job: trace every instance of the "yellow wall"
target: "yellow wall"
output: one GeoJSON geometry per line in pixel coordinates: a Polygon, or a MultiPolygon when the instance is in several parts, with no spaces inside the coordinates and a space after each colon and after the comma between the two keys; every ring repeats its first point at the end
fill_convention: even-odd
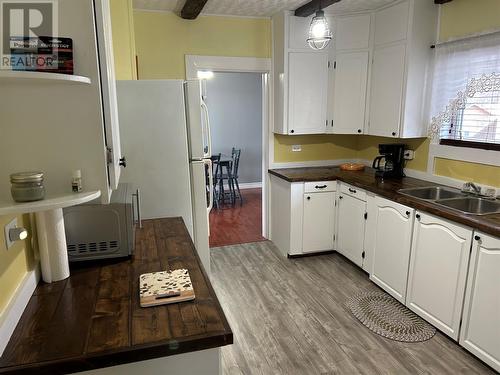
{"type": "Polygon", "coordinates": [[[378,145],[381,143],[402,143],[408,145],[409,148],[415,151],[416,156],[414,160],[408,161],[407,168],[422,171],[427,171],[427,157],[429,150],[429,140],[424,138],[416,139],[398,139],[369,136],[359,136],[357,143],[357,158],[367,160],[371,160],[375,158],[375,156],[379,155],[378,150],[378,145]]]}
{"type": "Polygon", "coordinates": [[[157,12],[135,11],[134,16],[136,47],[138,57],[139,73],[139,79],[185,79],[185,55],[231,56],[242,57],[271,57],[271,23],[269,19],[244,18],[209,16],[201,16],[194,20],[184,20],[173,13],[167,12],[157,12]]]}
{"type": "Polygon", "coordinates": [[[461,180],[474,181],[481,184],[485,184],[491,186],[500,187],[500,168],[494,166],[475,163],[464,162],[440,158],[435,158],[434,173],[438,175],[453,177],[461,180]]]}
{"type": "MultiPolygon", "coordinates": [[[[6,249],[3,232],[3,227],[12,220],[15,216],[0,216],[0,227],[1,231],[0,240],[0,317],[16,291],[16,290],[27,273],[33,269],[35,265],[31,243],[31,235],[26,240],[17,242],[9,249],[6,249]]],[[[29,215],[20,215],[18,218],[18,225],[26,228],[30,234],[31,234],[29,215]]]]}
{"type": "Polygon", "coordinates": [[[440,40],[443,41],[448,39],[492,29],[498,29],[500,26],[500,0],[454,0],[450,3],[444,4],[442,8],[440,23],[440,40]]]}
{"type": "Polygon", "coordinates": [[[322,160],[345,159],[351,159],[356,158],[356,137],[345,135],[319,135],[295,136],[275,135],[274,140],[274,144],[275,162],[298,162],[306,160],[322,160]],[[302,145],[302,152],[292,152],[292,145],[302,145]]]}
{"type": "Polygon", "coordinates": [[[116,78],[119,80],[127,80],[136,79],[137,75],[135,57],[136,54],[135,49],[134,22],[133,15],[132,0],[110,0],[111,9],[113,48],[115,63],[116,78]]]}

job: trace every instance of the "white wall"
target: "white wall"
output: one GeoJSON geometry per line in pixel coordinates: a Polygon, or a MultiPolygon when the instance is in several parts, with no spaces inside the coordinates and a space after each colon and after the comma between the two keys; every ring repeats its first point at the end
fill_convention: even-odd
{"type": "Polygon", "coordinates": [[[226,73],[215,73],[213,78],[207,81],[207,103],[209,108],[212,133],[212,144],[213,154],[221,153],[230,155],[232,147],[242,148],[239,172],[239,183],[261,182],[262,174],[262,75],[258,73],[226,73]]]}

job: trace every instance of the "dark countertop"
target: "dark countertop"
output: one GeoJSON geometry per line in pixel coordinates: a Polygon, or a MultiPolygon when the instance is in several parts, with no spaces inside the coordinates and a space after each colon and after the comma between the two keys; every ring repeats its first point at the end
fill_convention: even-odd
{"type": "Polygon", "coordinates": [[[137,230],[135,255],[133,259],[72,267],[70,279],[50,284],[40,283],[28,304],[0,361],[0,373],[45,374],[59,374],[77,372],[223,346],[233,343],[233,334],[184,224],[181,218],[144,220],[144,228],[137,230]],[[143,308],[139,307],[139,274],[176,268],[188,268],[197,298],[193,301],[155,307],[143,308]]]}
{"type": "Polygon", "coordinates": [[[299,168],[279,169],[269,170],[269,173],[289,182],[305,182],[339,180],[397,202],[414,208],[429,213],[466,225],[497,237],[500,237],[500,214],[494,214],[481,216],[464,214],[426,201],[400,194],[398,190],[404,188],[431,186],[439,185],[428,181],[407,177],[400,180],[382,180],[374,177],[374,169],[368,168],[360,172],[342,171],[337,167],[308,167],[304,168],[299,168]]]}

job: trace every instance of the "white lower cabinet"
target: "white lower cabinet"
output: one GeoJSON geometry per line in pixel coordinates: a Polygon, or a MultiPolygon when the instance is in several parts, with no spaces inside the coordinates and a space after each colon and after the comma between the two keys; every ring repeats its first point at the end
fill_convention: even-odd
{"type": "MultiPolygon", "coordinates": [[[[339,195],[338,204],[338,215],[337,251],[357,265],[362,267],[364,258],[364,238],[366,223],[366,201],[345,193],[341,191],[339,195]]],[[[360,192],[356,189],[356,194],[360,192]]]]}
{"type": "Polygon", "coordinates": [[[417,212],[414,226],[406,303],[409,308],[438,328],[453,339],[458,340],[467,274],[468,263],[472,237],[472,229],[421,212],[417,212]]]}
{"type": "Polygon", "coordinates": [[[291,255],[300,255],[318,252],[334,250],[335,218],[335,194],[337,186],[337,181],[305,182],[297,182],[291,183],[271,175],[270,182],[271,215],[270,224],[270,238],[284,256],[291,255]]]}
{"type": "Polygon", "coordinates": [[[302,246],[303,253],[317,252],[324,251],[333,250],[334,226],[334,218],[335,192],[316,192],[314,193],[304,193],[303,225],[302,246]]]}
{"type": "Polygon", "coordinates": [[[469,269],[460,340],[461,345],[496,370],[500,372],[500,239],[476,231],[472,247],[472,254],[469,269]]]}
{"type": "Polygon", "coordinates": [[[370,275],[370,279],[386,291],[403,304],[405,303],[408,274],[414,215],[415,211],[413,209],[377,196],[375,199],[376,206],[375,233],[374,245],[372,249],[372,267],[370,275]]]}

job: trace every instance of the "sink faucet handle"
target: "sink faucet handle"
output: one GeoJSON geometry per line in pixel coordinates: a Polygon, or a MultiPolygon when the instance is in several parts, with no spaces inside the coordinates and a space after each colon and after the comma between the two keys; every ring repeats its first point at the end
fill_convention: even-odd
{"type": "Polygon", "coordinates": [[[471,192],[476,194],[480,194],[481,192],[481,187],[473,182],[465,182],[462,189],[465,192],[471,192]]]}

